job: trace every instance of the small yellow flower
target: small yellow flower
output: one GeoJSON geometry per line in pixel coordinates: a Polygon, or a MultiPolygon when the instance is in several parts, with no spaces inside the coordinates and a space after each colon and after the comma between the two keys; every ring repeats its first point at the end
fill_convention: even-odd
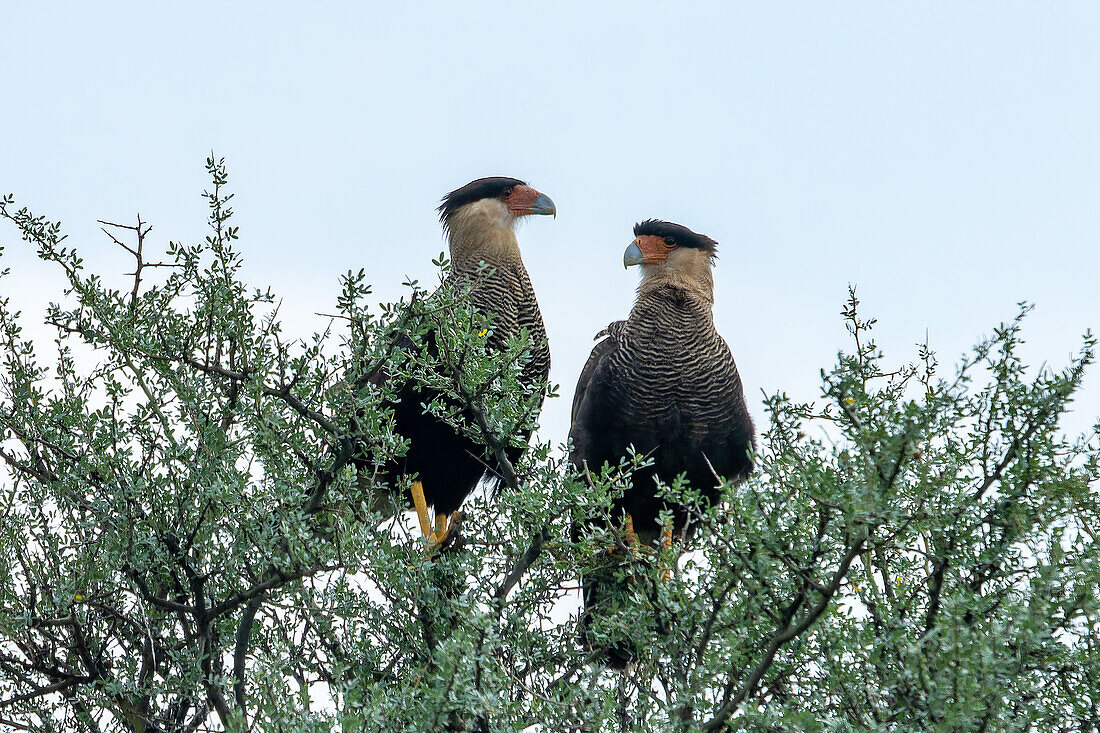
{"type": "Polygon", "coordinates": [[[488,329],[487,328],[483,328],[477,335],[479,336],[477,337],[483,337],[488,333],[488,329]]]}
{"type": "Polygon", "coordinates": [[[844,400],[847,405],[851,405],[855,402],[854,398],[850,397],[845,397],[845,400],[844,400]]]}
{"type": "Polygon", "coordinates": [[[74,599],[77,601],[83,601],[84,599],[83,595],[79,594],[75,594],[74,599]]]}

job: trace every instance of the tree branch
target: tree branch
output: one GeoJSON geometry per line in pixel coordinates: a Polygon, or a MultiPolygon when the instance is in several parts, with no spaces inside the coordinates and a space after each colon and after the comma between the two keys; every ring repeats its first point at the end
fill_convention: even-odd
{"type": "Polygon", "coordinates": [[[819,601],[798,624],[787,624],[774,633],[762,658],[737,693],[728,700],[719,708],[711,719],[700,726],[702,731],[716,731],[723,727],[729,718],[752,692],[772,664],[777,653],[782,646],[808,629],[820,616],[828,606],[844,578],[851,563],[860,552],[868,536],[865,530],[853,545],[849,548],[831,579],[819,601]]]}

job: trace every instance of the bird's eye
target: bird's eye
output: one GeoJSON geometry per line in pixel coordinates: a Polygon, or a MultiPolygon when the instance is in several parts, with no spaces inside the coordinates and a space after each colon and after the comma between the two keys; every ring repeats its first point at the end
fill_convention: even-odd
{"type": "Polygon", "coordinates": [[[673,249],[676,245],[675,239],[672,237],[664,237],[664,246],[668,249],[673,249]]]}
{"type": "Polygon", "coordinates": [[[506,198],[510,196],[512,192],[512,188],[509,187],[504,189],[502,193],[502,197],[506,198]]]}

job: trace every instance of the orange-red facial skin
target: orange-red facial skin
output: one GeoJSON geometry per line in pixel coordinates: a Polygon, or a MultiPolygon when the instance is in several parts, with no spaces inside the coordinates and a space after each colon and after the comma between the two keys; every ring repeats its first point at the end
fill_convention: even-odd
{"type": "Polygon", "coordinates": [[[530,186],[522,185],[513,186],[510,196],[503,198],[509,210],[516,217],[532,214],[531,208],[540,195],[540,192],[530,186]]]}
{"type": "Polygon", "coordinates": [[[634,242],[642,253],[644,260],[643,264],[653,264],[661,262],[667,259],[668,253],[675,247],[667,244],[662,237],[655,235],[644,235],[636,238],[634,242]]]}

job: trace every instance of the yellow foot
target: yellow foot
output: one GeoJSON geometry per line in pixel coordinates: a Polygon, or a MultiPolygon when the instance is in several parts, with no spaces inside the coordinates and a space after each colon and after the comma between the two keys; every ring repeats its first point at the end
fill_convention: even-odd
{"type": "Polygon", "coordinates": [[[629,552],[637,543],[637,537],[633,525],[632,517],[628,511],[625,515],[622,537],[612,546],[607,548],[607,554],[613,555],[620,551],[625,550],[629,552]]]}
{"type": "Polygon", "coordinates": [[[436,515],[436,529],[427,537],[428,543],[428,553],[433,554],[445,550],[453,541],[464,516],[460,510],[456,510],[448,517],[444,515],[436,515]]]}

